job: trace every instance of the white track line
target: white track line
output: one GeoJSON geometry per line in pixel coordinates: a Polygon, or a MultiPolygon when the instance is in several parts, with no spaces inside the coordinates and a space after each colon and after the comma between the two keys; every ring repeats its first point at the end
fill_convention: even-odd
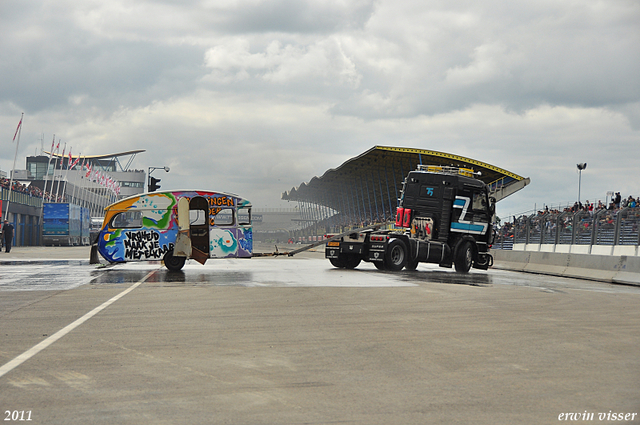
{"type": "Polygon", "coordinates": [[[133,285],[102,304],[49,337],[7,363],[0,368],[0,377],[1,377],[49,346],[79,326],[92,317],[132,291],[143,283],[153,274],[158,270],[155,270],[150,272],[144,277],[133,285]]]}

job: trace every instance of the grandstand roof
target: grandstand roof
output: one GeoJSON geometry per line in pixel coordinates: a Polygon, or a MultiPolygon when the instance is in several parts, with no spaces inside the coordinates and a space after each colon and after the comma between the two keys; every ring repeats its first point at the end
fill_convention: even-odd
{"type": "Polygon", "coordinates": [[[471,169],[481,173],[477,178],[490,186],[493,194],[498,201],[529,184],[529,179],[490,164],[458,155],[429,150],[398,147],[375,146],[360,155],[348,160],[335,169],[329,169],[320,177],[313,177],[310,181],[282,194],[282,200],[300,201],[323,205],[339,211],[345,209],[346,203],[343,196],[335,196],[340,193],[354,199],[354,204],[365,206],[372,202],[393,211],[404,179],[408,172],[416,169],[418,164],[452,166],[471,169]]]}
{"type": "MultiPolygon", "coordinates": [[[[133,150],[129,151],[108,154],[96,155],[72,155],[72,158],[77,158],[79,157],[89,159],[109,159],[117,157],[125,156],[130,155],[134,155],[138,153],[145,152],[145,150],[133,150]]],[[[62,157],[63,155],[59,153],[53,153],[52,156],[55,157],[62,157]]],[[[46,154],[51,155],[51,153],[45,151],[46,154]]],[[[69,155],[65,155],[65,157],[67,156],[69,155]]]]}
{"type": "MultiPolygon", "coordinates": [[[[86,155],[82,154],[76,155],[72,155],[68,154],[64,155],[57,153],[43,152],[53,157],[62,159],[61,164],[66,166],[69,162],[69,155],[72,160],[80,158],[88,161],[91,163],[104,165],[106,163],[110,164],[109,166],[114,168],[110,171],[116,171],[119,166],[121,171],[128,171],[136,155],[139,153],[145,152],[145,150],[131,150],[129,151],[112,153],[108,154],[94,155],[86,155]],[[123,166],[120,162],[119,157],[130,156],[126,164],[123,166]]],[[[60,161],[57,158],[56,161],[60,161]]]]}

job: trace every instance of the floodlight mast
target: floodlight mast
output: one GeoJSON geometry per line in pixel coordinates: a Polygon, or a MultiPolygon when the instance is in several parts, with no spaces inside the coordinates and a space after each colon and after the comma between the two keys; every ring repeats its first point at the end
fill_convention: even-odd
{"type": "Polygon", "coordinates": [[[577,167],[579,171],[579,183],[578,200],[578,204],[580,204],[581,192],[581,176],[582,170],[586,169],[587,165],[587,163],[579,163],[578,162],[577,167]]]}

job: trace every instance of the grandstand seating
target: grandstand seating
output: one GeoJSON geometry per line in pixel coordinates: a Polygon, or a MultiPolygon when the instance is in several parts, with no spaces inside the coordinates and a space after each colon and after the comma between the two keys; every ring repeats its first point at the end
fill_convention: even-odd
{"type": "Polygon", "coordinates": [[[521,217],[514,222],[506,224],[499,230],[494,248],[503,249],[512,249],[514,244],[599,245],[633,245],[638,246],[640,242],[640,207],[611,210],[604,209],[594,212],[588,212],[583,210],[548,213],[540,213],[521,217]]]}

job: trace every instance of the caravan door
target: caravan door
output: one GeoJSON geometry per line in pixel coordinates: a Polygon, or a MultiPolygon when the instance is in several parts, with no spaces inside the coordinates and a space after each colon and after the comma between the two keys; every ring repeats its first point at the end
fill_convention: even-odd
{"type": "Polygon", "coordinates": [[[207,199],[200,196],[189,199],[189,212],[190,222],[189,227],[192,251],[191,257],[203,264],[209,256],[210,249],[209,228],[209,208],[207,199]]]}

